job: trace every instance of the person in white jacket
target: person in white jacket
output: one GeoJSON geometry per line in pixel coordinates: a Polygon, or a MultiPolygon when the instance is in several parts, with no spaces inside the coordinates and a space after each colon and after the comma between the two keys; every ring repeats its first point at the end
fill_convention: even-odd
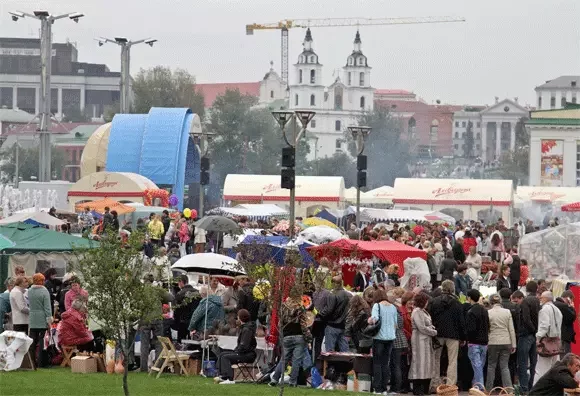
{"type": "MultiPolygon", "coordinates": [[[[561,312],[553,303],[553,294],[549,291],[541,293],[540,302],[542,306],[538,316],[538,330],[536,334],[536,342],[540,344],[545,337],[555,338],[561,338],[561,333],[562,321],[563,317],[561,312]]],[[[537,362],[535,370],[534,384],[547,372],[548,372],[554,363],[559,360],[559,354],[549,357],[540,356],[538,352],[537,362]]]]}
{"type": "Polygon", "coordinates": [[[15,280],[15,286],[10,293],[10,301],[12,314],[13,330],[28,334],[29,326],[29,312],[30,312],[28,304],[26,300],[26,296],[28,285],[28,281],[26,277],[22,276],[18,276],[15,280]]]}

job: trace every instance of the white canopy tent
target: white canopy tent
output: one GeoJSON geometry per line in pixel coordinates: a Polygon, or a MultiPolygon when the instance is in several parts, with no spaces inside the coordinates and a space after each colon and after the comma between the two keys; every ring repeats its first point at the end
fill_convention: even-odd
{"type": "Polygon", "coordinates": [[[409,178],[396,178],[394,188],[394,198],[395,208],[405,208],[438,211],[449,215],[456,219],[483,220],[487,222],[497,221],[500,216],[510,225],[512,217],[513,188],[511,180],[469,179],[431,179],[409,178]]]}
{"type": "Polygon", "coordinates": [[[576,187],[550,187],[518,186],[515,194],[525,203],[529,202],[534,203],[545,203],[560,204],[560,205],[569,203],[580,202],[580,188],[576,187]]]}
{"type": "Polygon", "coordinates": [[[0,220],[0,225],[5,225],[14,223],[31,221],[51,227],[56,227],[65,224],[65,222],[59,219],[52,216],[45,212],[27,212],[25,213],[18,213],[8,217],[0,220]]]}
{"type": "MultiPolygon", "coordinates": [[[[286,207],[289,203],[290,190],[281,188],[280,181],[280,175],[262,175],[228,174],[224,183],[223,199],[230,202],[234,205],[245,204],[270,203],[286,207]]],[[[323,208],[337,209],[341,207],[344,199],[344,179],[340,177],[296,176],[295,187],[295,193],[296,201],[295,212],[297,216],[305,217],[313,213],[318,209],[323,208]]]]}
{"type": "Polygon", "coordinates": [[[394,188],[390,186],[383,186],[378,188],[371,190],[361,195],[361,204],[370,205],[393,205],[394,188]]]}

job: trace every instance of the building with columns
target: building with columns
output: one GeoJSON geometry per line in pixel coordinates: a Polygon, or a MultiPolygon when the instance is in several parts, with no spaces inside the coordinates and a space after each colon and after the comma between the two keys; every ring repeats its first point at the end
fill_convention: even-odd
{"type": "MultiPolygon", "coordinates": [[[[60,119],[69,110],[77,112],[81,111],[92,118],[101,118],[104,112],[105,107],[119,101],[120,95],[120,73],[110,71],[106,65],[78,62],[78,52],[74,44],[68,43],[54,43],[52,53],[51,100],[51,113],[60,119]]],[[[20,109],[32,114],[40,114],[40,40],[25,38],[0,38],[0,107],[7,108],[20,109]]]]}
{"type": "Polygon", "coordinates": [[[543,84],[535,88],[537,99],[537,110],[559,109],[564,108],[567,102],[573,104],[580,103],[580,76],[561,76],[552,80],[548,80],[543,84]]]}
{"type": "Polygon", "coordinates": [[[536,186],[580,187],[580,104],[568,103],[561,109],[532,111],[526,125],[530,132],[529,185],[536,186]]]}
{"type": "Polygon", "coordinates": [[[484,163],[499,159],[503,152],[515,150],[516,124],[524,117],[528,117],[529,109],[519,104],[517,98],[500,100],[497,96],[495,104],[484,108],[468,107],[454,113],[453,141],[454,155],[459,156],[464,156],[467,130],[470,122],[474,138],[472,157],[479,156],[484,163]]]}
{"type": "Polygon", "coordinates": [[[303,50],[294,66],[293,81],[289,87],[289,109],[294,110],[311,110],[317,112],[308,128],[308,138],[311,146],[309,159],[332,156],[336,153],[346,152],[347,148],[345,138],[348,126],[357,125],[359,117],[367,111],[372,111],[374,104],[374,90],[371,86],[370,76],[371,68],[368,64],[367,58],[362,51],[362,40],[358,30],[353,43],[353,50],[346,58],[345,65],[329,87],[323,84],[323,67],[314,49],[311,30],[307,29],[306,35],[303,43],[303,50]]]}

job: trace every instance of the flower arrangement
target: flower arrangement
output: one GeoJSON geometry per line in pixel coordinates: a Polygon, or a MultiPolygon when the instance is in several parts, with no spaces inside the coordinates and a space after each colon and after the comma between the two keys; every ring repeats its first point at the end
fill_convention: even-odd
{"type": "Polygon", "coordinates": [[[144,191],[144,206],[153,206],[154,200],[158,198],[160,199],[160,206],[167,207],[169,206],[169,192],[165,190],[161,189],[148,189],[144,191]]]}

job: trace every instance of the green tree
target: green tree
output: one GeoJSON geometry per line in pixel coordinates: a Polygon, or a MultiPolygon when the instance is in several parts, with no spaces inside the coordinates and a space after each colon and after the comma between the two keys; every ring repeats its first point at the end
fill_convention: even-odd
{"type": "MultiPolygon", "coordinates": [[[[216,135],[209,148],[209,156],[216,159],[212,164],[212,183],[222,186],[226,176],[230,173],[261,174],[274,174],[280,171],[281,151],[285,144],[282,134],[269,109],[255,107],[258,99],[253,96],[241,94],[239,90],[227,90],[224,94],[217,97],[210,111],[207,129],[216,135]]],[[[308,150],[307,140],[303,138],[297,150],[297,173],[303,173],[307,166],[305,160],[308,150]]],[[[290,136],[293,126],[289,124],[288,129],[290,136]]]]}
{"type": "Polygon", "coordinates": [[[473,156],[474,142],[473,124],[470,120],[467,125],[466,133],[465,137],[464,156],[466,158],[470,158],[473,156]]]}
{"type": "Polygon", "coordinates": [[[529,131],[526,127],[525,123],[528,121],[528,117],[521,117],[515,127],[515,142],[516,148],[524,147],[529,146],[530,142],[530,136],[529,131]]]}
{"type": "Polygon", "coordinates": [[[133,112],[138,113],[148,113],[151,107],[182,107],[189,108],[195,113],[203,118],[204,114],[204,100],[203,93],[195,88],[195,78],[187,71],[183,69],[175,69],[173,72],[169,67],[159,66],[148,69],[141,69],[135,78],[132,85],[134,95],[133,112]]]}
{"type": "MultiPolygon", "coordinates": [[[[409,151],[408,144],[401,139],[400,123],[393,119],[387,107],[381,106],[375,106],[374,110],[360,117],[359,124],[371,127],[372,131],[366,140],[364,153],[368,158],[368,169],[367,188],[376,188],[385,185],[393,186],[394,180],[398,177],[410,177],[408,165],[409,157],[409,151]]],[[[357,154],[355,146],[351,136],[347,135],[347,139],[353,156],[357,154]]]]}
{"type": "Polygon", "coordinates": [[[346,186],[356,186],[356,161],[352,157],[345,153],[336,153],[331,157],[321,158],[311,161],[310,165],[309,174],[319,176],[343,176],[346,186]]]}
{"type": "MultiPolygon", "coordinates": [[[[30,148],[18,148],[19,178],[25,181],[32,180],[33,176],[37,178],[39,173],[39,147],[35,146],[30,148]]],[[[4,149],[0,154],[0,172],[6,180],[10,181],[14,180],[16,168],[16,155],[17,147],[15,143],[12,147],[4,149]]],[[[53,178],[60,178],[61,171],[67,162],[66,153],[60,147],[53,146],[51,152],[51,169],[53,174],[53,178]]]]}
{"type": "Polygon", "coordinates": [[[90,122],[91,118],[83,111],[79,107],[73,106],[63,110],[63,117],[62,122],[73,122],[75,123],[90,122]]]}
{"type": "Polygon", "coordinates": [[[132,327],[139,321],[148,321],[161,318],[161,311],[157,312],[155,307],[160,305],[161,297],[166,291],[141,281],[145,270],[143,264],[141,252],[144,235],[134,231],[126,242],[120,242],[114,233],[110,233],[101,240],[98,246],[88,249],[76,249],[77,262],[72,263],[73,269],[82,276],[83,284],[89,295],[88,308],[89,313],[101,327],[108,339],[113,339],[125,357],[124,362],[123,388],[125,396],[129,396],[128,373],[128,360],[129,352],[134,346],[134,340],[130,336],[132,327]]]}
{"type": "Polygon", "coordinates": [[[104,111],[103,118],[106,123],[111,122],[115,115],[120,112],[120,103],[121,102],[117,101],[113,103],[113,104],[105,106],[104,111]]]}
{"type": "Polygon", "coordinates": [[[504,179],[511,179],[515,186],[520,185],[527,185],[529,178],[529,146],[525,146],[523,147],[518,147],[516,150],[503,153],[500,159],[500,165],[498,171],[500,177],[504,179]]]}

